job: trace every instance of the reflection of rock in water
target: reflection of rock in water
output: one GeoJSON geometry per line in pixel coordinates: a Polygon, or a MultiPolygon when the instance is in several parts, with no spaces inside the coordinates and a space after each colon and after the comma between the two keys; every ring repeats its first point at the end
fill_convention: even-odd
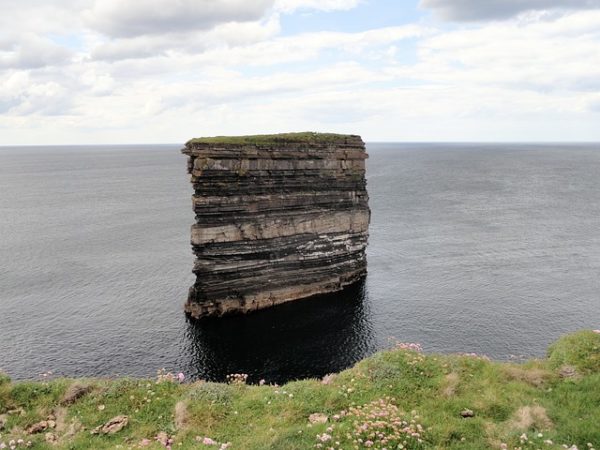
{"type": "Polygon", "coordinates": [[[293,379],[317,377],[344,369],[376,350],[365,298],[365,282],[361,281],[338,293],[317,296],[312,298],[279,306],[253,315],[222,318],[218,320],[188,321],[188,334],[192,357],[189,370],[198,378],[222,382],[229,373],[248,373],[250,383],[263,378],[269,382],[282,382],[293,379]]]}

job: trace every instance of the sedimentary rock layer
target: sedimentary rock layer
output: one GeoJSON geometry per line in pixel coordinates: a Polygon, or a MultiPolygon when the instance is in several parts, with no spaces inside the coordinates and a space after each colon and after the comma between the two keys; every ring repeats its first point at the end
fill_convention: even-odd
{"type": "Polygon", "coordinates": [[[358,280],[366,274],[366,249],[370,216],[365,177],[365,146],[360,136],[311,133],[192,139],[181,152],[189,156],[188,167],[194,189],[193,204],[197,222],[192,227],[192,247],[197,259],[193,270],[197,278],[189,293],[186,311],[195,318],[247,312],[322,293],[334,292],[358,280]]]}

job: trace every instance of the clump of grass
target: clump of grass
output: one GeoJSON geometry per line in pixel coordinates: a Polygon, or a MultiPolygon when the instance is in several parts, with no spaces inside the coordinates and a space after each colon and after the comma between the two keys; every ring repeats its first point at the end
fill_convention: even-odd
{"type": "Polygon", "coordinates": [[[45,380],[38,382],[10,382],[7,376],[0,376],[0,447],[24,448],[31,441],[31,448],[50,449],[160,448],[201,449],[375,449],[525,449],[598,448],[600,439],[600,366],[598,362],[599,334],[589,331],[564,337],[551,347],[548,359],[531,361],[521,365],[494,362],[477,355],[427,355],[415,344],[399,344],[393,349],[379,353],[328,380],[303,380],[280,386],[265,385],[251,386],[245,384],[243,374],[230,377],[232,384],[202,382],[182,383],[184,377],[159,373],[156,380],[123,379],[109,380],[45,380]],[[92,430],[120,416],[127,416],[127,425],[115,434],[89,434],[92,430]],[[559,376],[558,370],[565,365],[574,367],[579,376],[567,378],[559,376]],[[26,429],[45,420],[49,428],[30,435],[26,429]],[[74,386],[85,386],[85,394],[76,395],[74,386]]]}
{"type": "Polygon", "coordinates": [[[587,373],[600,372],[600,333],[592,331],[585,330],[569,335],[565,336],[549,347],[548,354],[548,359],[552,368],[557,369],[563,366],[569,366],[573,367],[580,373],[587,373]]]}
{"type": "Polygon", "coordinates": [[[208,403],[214,403],[224,405],[231,403],[235,394],[235,388],[223,383],[203,382],[199,382],[190,386],[190,387],[186,392],[186,397],[187,397],[194,401],[204,401],[208,403]]]}
{"type": "Polygon", "coordinates": [[[10,383],[11,379],[9,376],[0,370],[0,386],[10,383]]]}

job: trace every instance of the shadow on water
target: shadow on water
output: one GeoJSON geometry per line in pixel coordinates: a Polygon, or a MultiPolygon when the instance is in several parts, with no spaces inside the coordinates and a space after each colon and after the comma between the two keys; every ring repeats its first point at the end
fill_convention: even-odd
{"type": "Polygon", "coordinates": [[[187,337],[191,359],[188,371],[195,378],[222,382],[230,373],[247,373],[249,382],[257,383],[261,378],[270,383],[280,383],[295,379],[320,377],[344,369],[377,350],[370,318],[365,281],[363,280],[338,293],[316,296],[309,299],[293,302],[245,316],[239,316],[201,320],[188,320],[187,337]]]}

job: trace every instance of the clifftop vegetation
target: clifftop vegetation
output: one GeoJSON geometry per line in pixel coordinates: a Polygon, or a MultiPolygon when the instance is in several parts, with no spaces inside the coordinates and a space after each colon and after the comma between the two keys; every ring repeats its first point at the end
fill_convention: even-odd
{"type": "Polygon", "coordinates": [[[366,359],[350,369],[322,380],[303,380],[282,385],[247,386],[243,375],[231,376],[228,384],[205,382],[185,383],[182,374],[174,376],[163,372],[154,380],[124,379],[60,379],[13,383],[5,376],[0,377],[0,448],[97,449],[113,448],[232,449],[364,449],[523,449],[600,448],[600,332],[583,331],[563,338],[550,347],[547,359],[518,364],[493,362],[479,355],[424,355],[417,344],[402,344],[366,359]]]}
{"type": "Polygon", "coordinates": [[[289,143],[335,143],[344,142],[348,139],[355,140],[358,136],[330,133],[306,132],[298,132],[296,133],[289,133],[241,136],[225,136],[205,137],[195,138],[188,141],[186,145],[201,144],[219,144],[242,145],[270,145],[284,142],[289,143]]]}

